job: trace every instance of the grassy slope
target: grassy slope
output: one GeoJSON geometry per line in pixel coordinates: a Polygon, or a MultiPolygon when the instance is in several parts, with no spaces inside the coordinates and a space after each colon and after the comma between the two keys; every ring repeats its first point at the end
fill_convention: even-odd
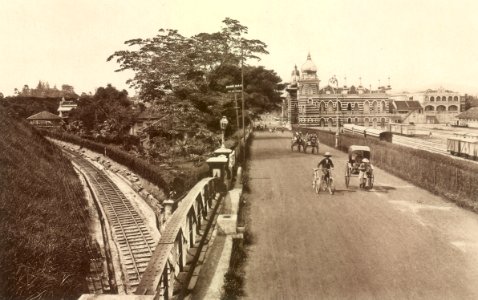
{"type": "Polygon", "coordinates": [[[84,239],[88,236],[88,230],[85,223],[88,218],[84,211],[80,209],[85,202],[81,185],[70,163],[62,154],[60,150],[51,144],[27,125],[9,117],[4,109],[0,107],[0,231],[1,238],[0,251],[0,299],[25,299],[29,298],[42,299],[75,299],[86,290],[85,277],[89,268],[84,239]]]}

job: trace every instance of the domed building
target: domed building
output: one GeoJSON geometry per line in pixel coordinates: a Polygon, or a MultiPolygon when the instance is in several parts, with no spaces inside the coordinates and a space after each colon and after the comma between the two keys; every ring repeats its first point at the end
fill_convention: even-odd
{"type": "Polygon", "coordinates": [[[390,87],[381,87],[375,91],[365,89],[362,84],[348,88],[346,84],[340,87],[336,79],[332,86],[330,84],[321,89],[320,86],[320,80],[317,74],[318,70],[309,53],[305,62],[301,68],[300,74],[296,66],[292,72],[291,83],[286,90],[288,94],[286,98],[288,114],[288,119],[291,125],[334,128],[338,124],[351,123],[364,126],[379,127],[383,127],[391,120],[391,115],[389,111],[389,107],[391,100],[389,96],[386,92],[390,87]]]}

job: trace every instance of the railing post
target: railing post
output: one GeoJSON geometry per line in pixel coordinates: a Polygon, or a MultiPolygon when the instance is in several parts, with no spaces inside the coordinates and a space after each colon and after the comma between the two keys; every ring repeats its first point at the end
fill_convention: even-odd
{"type": "Polygon", "coordinates": [[[168,199],[163,202],[163,203],[165,210],[165,221],[168,221],[171,216],[173,212],[173,206],[175,202],[175,201],[171,199],[168,199]]]}
{"type": "MultiPolygon", "coordinates": [[[[208,164],[213,177],[217,177],[221,183],[221,187],[220,188],[222,192],[225,192],[226,186],[225,187],[226,171],[226,167],[228,162],[228,158],[227,157],[223,155],[219,155],[218,157],[214,157],[210,158],[206,161],[208,164]]],[[[215,190],[219,189],[218,188],[215,184],[215,190]]]]}

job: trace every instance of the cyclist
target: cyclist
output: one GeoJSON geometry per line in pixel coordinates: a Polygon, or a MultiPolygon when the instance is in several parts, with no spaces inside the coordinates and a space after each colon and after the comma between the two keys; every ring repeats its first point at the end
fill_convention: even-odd
{"type": "Polygon", "coordinates": [[[330,175],[330,169],[331,171],[334,167],[334,165],[331,159],[329,158],[332,156],[329,151],[324,154],[324,158],[318,163],[317,168],[321,168],[323,173],[323,174],[319,179],[319,186],[320,186],[322,178],[322,176],[324,180],[327,180],[330,175]]]}

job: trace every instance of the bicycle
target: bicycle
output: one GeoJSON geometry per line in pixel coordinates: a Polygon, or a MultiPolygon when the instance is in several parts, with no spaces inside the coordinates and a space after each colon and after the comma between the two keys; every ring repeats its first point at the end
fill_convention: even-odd
{"type": "Polygon", "coordinates": [[[334,180],[331,174],[331,169],[324,169],[326,170],[326,174],[319,174],[319,170],[323,170],[320,168],[314,168],[314,176],[313,183],[312,183],[314,191],[318,194],[322,188],[323,192],[324,191],[328,190],[331,195],[333,195],[335,191],[334,180]]]}

